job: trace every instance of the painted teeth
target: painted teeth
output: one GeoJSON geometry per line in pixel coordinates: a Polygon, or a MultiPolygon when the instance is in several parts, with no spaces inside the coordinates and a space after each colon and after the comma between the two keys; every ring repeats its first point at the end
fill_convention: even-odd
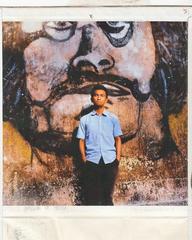
{"type": "Polygon", "coordinates": [[[117,87],[106,84],[103,85],[108,89],[115,90],[119,90],[119,88],[117,88],[117,87]]]}

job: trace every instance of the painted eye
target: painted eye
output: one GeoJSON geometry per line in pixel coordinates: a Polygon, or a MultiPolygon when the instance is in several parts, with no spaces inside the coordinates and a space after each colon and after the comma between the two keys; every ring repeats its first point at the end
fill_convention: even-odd
{"type": "Polygon", "coordinates": [[[112,37],[120,39],[121,38],[125,37],[130,28],[130,23],[120,22],[107,22],[107,23],[111,28],[111,30],[114,30],[110,33],[109,33],[112,37]]]}
{"type": "Polygon", "coordinates": [[[118,22],[113,21],[111,22],[99,22],[98,24],[106,35],[111,43],[113,45],[116,47],[122,47],[126,45],[131,37],[132,37],[133,31],[133,23],[131,22],[122,22],[118,21],[118,22]]]}
{"type": "Polygon", "coordinates": [[[43,25],[43,27],[45,31],[49,36],[55,40],[60,41],[65,41],[67,40],[74,34],[76,26],[76,22],[72,22],[58,21],[51,21],[49,22],[45,22],[43,25]]]}

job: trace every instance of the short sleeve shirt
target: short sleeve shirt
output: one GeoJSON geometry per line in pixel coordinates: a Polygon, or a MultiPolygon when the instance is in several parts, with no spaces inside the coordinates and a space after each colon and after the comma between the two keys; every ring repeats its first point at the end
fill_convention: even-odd
{"type": "Polygon", "coordinates": [[[98,115],[94,109],[93,111],[86,115],[81,118],[77,134],[77,138],[86,140],[85,141],[86,151],[86,160],[89,161],[93,162],[97,164],[99,163],[101,157],[103,157],[105,164],[113,162],[116,159],[115,137],[122,135],[122,133],[119,121],[117,117],[112,113],[108,111],[104,111],[102,115],[98,115]]]}

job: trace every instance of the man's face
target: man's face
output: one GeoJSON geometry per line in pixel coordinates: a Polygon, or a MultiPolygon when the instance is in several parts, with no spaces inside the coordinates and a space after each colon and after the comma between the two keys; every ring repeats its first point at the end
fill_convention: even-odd
{"type": "Polygon", "coordinates": [[[127,135],[137,129],[137,122],[139,111],[138,106],[138,100],[130,89],[131,84],[135,80],[138,84],[138,91],[142,94],[146,94],[150,92],[150,80],[154,72],[155,66],[155,48],[150,23],[146,22],[60,22],[47,22],[43,24],[43,28],[47,36],[39,38],[31,43],[25,48],[24,57],[26,69],[26,86],[29,96],[32,101],[31,118],[37,122],[33,130],[37,133],[44,133],[48,132],[57,133],[64,140],[71,141],[72,136],[75,129],[78,125],[81,112],[89,108],[91,104],[90,97],[90,91],[95,84],[102,84],[107,88],[109,95],[109,99],[106,105],[107,110],[114,112],[119,117],[123,133],[127,135]]]}
{"type": "Polygon", "coordinates": [[[105,107],[103,106],[107,103],[108,97],[107,99],[106,92],[103,90],[95,90],[93,96],[92,95],[91,100],[94,105],[94,106],[99,107],[105,107]]]}

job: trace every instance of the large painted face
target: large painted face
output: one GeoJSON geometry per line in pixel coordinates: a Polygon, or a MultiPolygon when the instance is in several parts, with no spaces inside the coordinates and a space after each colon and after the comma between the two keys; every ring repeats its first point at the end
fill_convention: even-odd
{"type": "MultiPolygon", "coordinates": [[[[38,142],[43,135],[43,141],[47,141],[48,146],[50,139],[45,137],[47,133],[55,137],[55,144],[51,143],[57,151],[67,152],[69,148],[68,143],[71,143],[74,132],[78,125],[79,119],[83,112],[89,111],[91,105],[90,92],[94,84],[102,84],[108,89],[109,95],[109,99],[106,105],[107,110],[114,112],[119,117],[124,137],[128,136],[131,132],[136,131],[139,108],[138,101],[146,101],[150,93],[150,81],[155,69],[155,51],[154,40],[152,34],[150,22],[52,22],[46,22],[41,25],[47,35],[37,39],[29,44],[24,51],[24,56],[26,71],[26,86],[31,103],[31,117],[35,123],[32,130],[38,135],[38,142]]],[[[28,30],[27,25],[23,22],[23,32],[28,30]]]]}

